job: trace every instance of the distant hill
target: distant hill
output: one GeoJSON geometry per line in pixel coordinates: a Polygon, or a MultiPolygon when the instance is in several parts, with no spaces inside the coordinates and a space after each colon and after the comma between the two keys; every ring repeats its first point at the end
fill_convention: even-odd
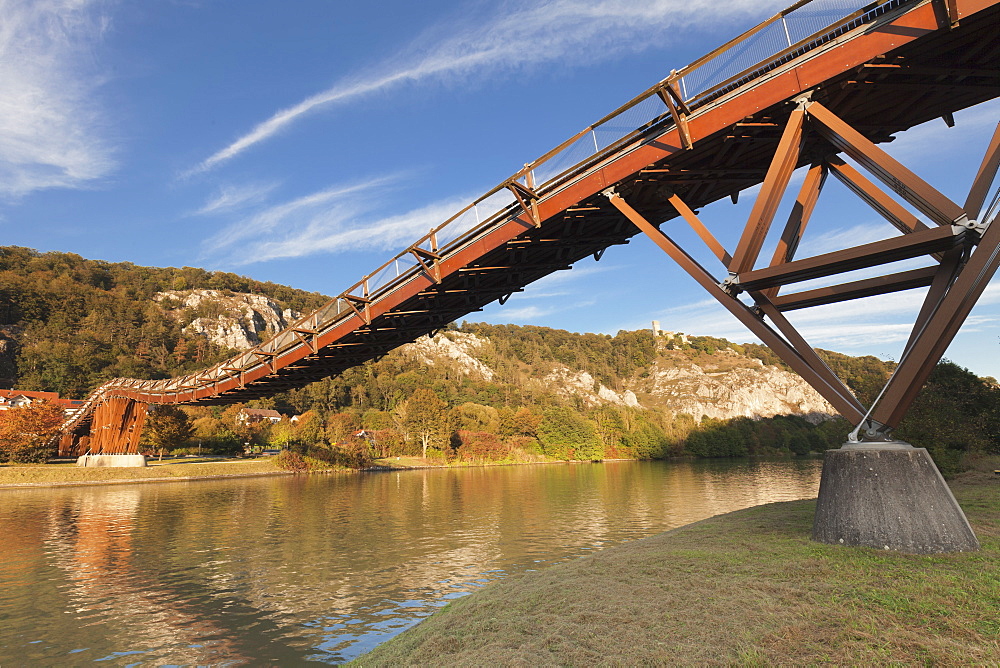
{"type": "MultiPolygon", "coordinates": [[[[834,415],[831,407],[763,345],[735,343],[715,337],[625,330],[616,335],[578,334],[544,327],[464,323],[395,350],[386,357],[304,388],[251,404],[292,413],[313,411],[330,421],[337,415],[354,415],[347,423],[384,428],[417,390],[430,390],[459,415],[469,428],[521,410],[549,421],[581,419],[577,427],[604,443],[602,456],[661,456],[685,452],[710,456],[821,449],[842,440],[848,425],[840,423],[814,431],[808,425],[825,425],[834,415]],[[710,443],[687,438],[694,433],[714,433],[710,443]]],[[[328,297],[232,274],[192,268],[154,268],[90,260],[69,253],[42,253],[21,247],[0,247],[0,387],[59,392],[64,397],[80,397],[112,377],[163,378],[200,369],[267,338],[300,314],[324,304],[328,297]]],[[[919,439],[940,441],[948,451],[1000,449],[1000,389],[964,370],[945,364],[932,379],[936,391],[923,395],[908,423],[919,439]]],[[[866,403],[871,402],[894,367],[873,357],[854,357],[820,350],[826,361],[866,403]]]]}

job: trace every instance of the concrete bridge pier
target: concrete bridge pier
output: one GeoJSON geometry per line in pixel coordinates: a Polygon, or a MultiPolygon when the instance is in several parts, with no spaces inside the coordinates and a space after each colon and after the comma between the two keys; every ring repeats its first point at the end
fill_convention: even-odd
{"type": "Polygon", "coordinates": [[[849,442],[840,449],[826,451],[812,535],[814,541],[921,554],[978,550],[980,545],[964,514],[926,449],[898,441],[878,442],[849,442]]]}

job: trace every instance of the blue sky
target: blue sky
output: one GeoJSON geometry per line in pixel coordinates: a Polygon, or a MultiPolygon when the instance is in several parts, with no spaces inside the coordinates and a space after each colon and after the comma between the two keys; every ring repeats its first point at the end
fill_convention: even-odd
{"type": "MultiPolygon", "coordinates": [[[[784,4],[759,0],[645,0],[553,0],[378,2],[299,0],[288,2],[25,0],[0,4],[0,220],[2,243],[73,252],[91,258],[159,266],[194,266],[231,271],[331,295],[340,292],[403,247],[530,161],[667,75],[773,13],[784,4]]],[[[609,250],[599,263],[589,259],[467,319],[612,333],[649,326],[655,318],[665,329],[751,341],[747,332],[644,238],[609,250]]],[[[962,202],[1000,109],[994,102],[960,113],[954,130],[937,121],[903,134],[886,149],[958,202],[962,202]]],[[[922,294],[915,291],[791,315],[815,346],[896,359],[922,294]]],[[[830,179],[799,256],[887,236],[893,231],[830,179]]],[[[1000,376],[1000,288],[995,280],[947,356],[982,375],[1000,376]]],[[[727,200],[701,210],[705,221],[731,249],[753,200],[748,191],[735,206],[727,200]]],[[[711,257],[698,256],[709,269],[720,269],[711,257]]]]}

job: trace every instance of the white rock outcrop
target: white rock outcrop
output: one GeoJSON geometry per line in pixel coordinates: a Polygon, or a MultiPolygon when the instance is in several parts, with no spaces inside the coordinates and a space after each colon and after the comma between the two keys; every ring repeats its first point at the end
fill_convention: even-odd
{"type": "Polygon", "coordinates": [[[434,337],[424,336],[403,347],[403,352],[431,366],[443,364],[453,365],[464,375],[478,377],[487,381],[493,381],[496,372],[473,355],[489,342],[473,334],[452,331],[441,333],[434,337]]]}
{"type": "Polygon", "coordinates": [[[619,393],[596,381],[591,374],[583,371],[574,371],[560,365],[542,379],[546,385],[564,397],[576,396],[581,398],[586,406],[591,407],[608,404],[638,408],[642,407],[633,391],[629,390],[619,393]]]}
{"type": "MultiPolygon", "coordinates": [[[[623,380],[624,389],[614,390],[599,382],[588,372],[559,365],[546,365],[547,374],[524,367],[520,381],[568,398],[578,398],[588,407],[611,405],[641,409],[656,407],[664,408],[676,414],[685,413],[700,421],[704,417],[727,419],[738,417],[770,417],[783,414],[797,414],[818,422],[836,414],[832,406],[797,375],[728,349],[692,358],[691,353],[662,347],[654,363],[634,377],[623,380]]],[[[203,336],[217,345],[239,350],[251,348],[284,329],[301,314],[283,310],[272,300],[262,295],[200,289],[157,293],[155,299],[177,318],[190,321],[183,330],[187,336],[203,336]]],[[[400,353],[428,365],[454,369],[460,374],[485,381],[494,381],[498,375],[483,359],[491,360],[492,345],[489,340],[469,333],[445,331],[432,338],[425,336],[400,348],[400,353]]]]}
{"type": "Polygon", "coordinates": [[[837,413],[831,405],[797,375],[776,367],[761,364],[759,360],[745,359],[746,363],[721,371],[709,371],[689,361],[681,361],[675,358],[660,358],[651,367],[647,376],[634,381],[636,388],[656,402],[667,407],[675,413],[687,413],[699,421],[704,417],[727,419],[738,417],[770,417],[783,414],[798,414],[819,421],[837,413]]]}
{"type": "Polygon", "coordinates": [[[186,336],[203,336],[216,345],[241,350],[250,349],[285,328],[301,315],[288,309],[283,310],[273,301],[264,295],[241,293],[225,293],[215,290],[200,289],[196,290],[168,291],[159,293],[153,298],[162,304],[166,303],[179,319],[191,310],[197,309],[219,314],[196,317],[182,329],[186,336]]]}

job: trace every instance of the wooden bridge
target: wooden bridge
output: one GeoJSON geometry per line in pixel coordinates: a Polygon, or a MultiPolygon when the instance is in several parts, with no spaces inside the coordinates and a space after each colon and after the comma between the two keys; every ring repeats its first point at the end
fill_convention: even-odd
{"type": "Polygon", "coordinates": [[[63,428],[60,449],[65,454],[135,452],[148,404],[240,402],[305,385],[380,356],[498,299],[502,302],[534,281],[643,232],[854,424],[856,440],[887,440],[1000,264],[1000,228],[982,214],[1000,161],[1000,129],[984,142],[984,154],[968,157],[982,164],[964,203],[954,203],[876,146],[915,125],[940,117],[951,125],[954,112],[1000,95],[1000,0],[804,0],[671,75],[519,171],[320,308],[257,347],[200,372],[165,380],[115,379],[96,389],[63,428]],[[783,316],[786,311],[923,287],[927,295],[899,365],[875,406],[863,406],[783,316]],[[827,176],[832,174],[900,231],[892,238],[814,257],[794,256],[827,176]],[[761,188],[739,241],[727,249],[698,218],[698,208],[757,185],[761,188]],[[911,258],[925,258],[926,267],[813,290],[782,292],[786,285],[911,258]],[[805,165],[808,171],[774,253],[765,263],[759,257],[794,170],[805,165]],[[671,225],[690,225],[722,265],[716,275],[698,263],[667,234],[671,225]]]}

